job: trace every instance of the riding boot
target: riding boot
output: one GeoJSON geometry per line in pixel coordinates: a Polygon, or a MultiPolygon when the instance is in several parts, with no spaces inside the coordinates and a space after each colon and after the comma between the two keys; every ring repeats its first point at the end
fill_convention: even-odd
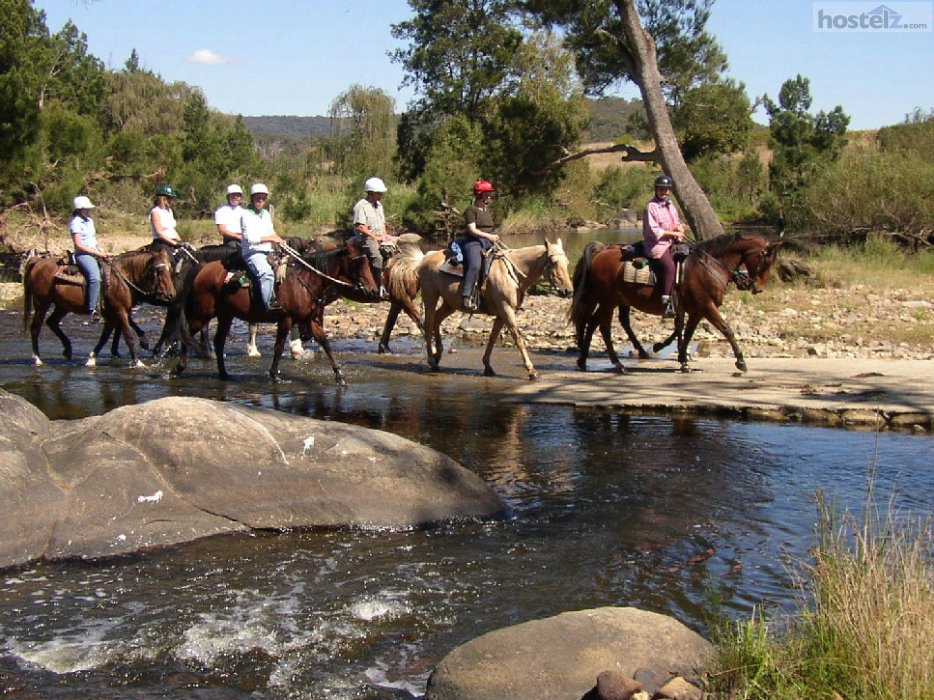
{"type": "Polygon", "coordinates": [[[388,292],[384,286],[382,276],[383,271],[381,267],[372,267],[372,271],[375,283],[379,291],[379,295],[381,299],[388,299],[388,292]]]}
{"type": "Polygon", "coordinates": [[[671,319],[675,317],[674,305],[671,300],[670,295],[661,295],[661,302],[663,307],[662,319],[671,319]]]}

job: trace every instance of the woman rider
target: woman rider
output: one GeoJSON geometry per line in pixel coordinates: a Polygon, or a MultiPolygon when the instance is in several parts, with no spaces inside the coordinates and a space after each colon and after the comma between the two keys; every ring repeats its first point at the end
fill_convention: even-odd
{"type": "Polygon", "coordinates": [[[663,307],[663,318],[672,318],[675,314],[670,298],[675,279],[676,266],[671,251],[671,244],[684,239],[684,227],[679,220],[679,214],[670,197],[673,181],[669,176],[660,176],[654,182],[655,196],[646,205],[643,217],[643,227],[644,247],[650,266],[658,280],[657,285],[661,292],[661,300],[663,307]]]}
{"type": "Polygon", "coordinates": [[[101,290],[101,272],[98,260],[109,258],[108,254],[99,249],[95,225],[89,211],[95,207],[87,196],[76,196],[73,202],[73,214],[69,227],[73,240],[75,262],[86,279],[86,309],[93,319],[98,317],[98,306],[101,290]]]}
{"type": "Polygon", "coordinates": [[[473,292],[479,278],[484,251],[489,250],[500,237],[493,232],[494,222],[492,213],[488,208],[495,189],[489,181],[479,179],[473,187],[474,203],[465,211],[466,235],[463,246],[464,272],[460,290],[464,310],[472,311],[477,309],[477,305],[473,298],[473,292]]]}

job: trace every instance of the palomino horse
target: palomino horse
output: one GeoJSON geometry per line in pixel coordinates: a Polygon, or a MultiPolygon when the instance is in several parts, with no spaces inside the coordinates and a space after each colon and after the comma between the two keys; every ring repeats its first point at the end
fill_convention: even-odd
{"type": "MultiPolygon", "coordinates": [[[[175,296],[169,257],[164,251],[153,253],[146,248],[121,254],[104,262],[106,283],[102,285],[102,312],[104,324],[100,340],[88,358],[87,366],[95,366],[97,356],[115,327],[120,328],[127,339],[134,366],[142,366],[131,324],[130,312],[133,306],[143,301],[156,304],[168,304],[175,296]]],[[[35,365],[42,365],[38,345],[38,340],[42,325],[50,308],[55,307],[45,323],[62,342],[64,358],[71,360],[72,356],[72,344],[60,327],[61,320],[69,313],[85,314],[85,285],[65,283],[55,277],[60,262],[54,257],[37,257],[27,260],[23,273],[24,297],[24,329],[30,327],[35,365]],[[33,310],[35,314],[29,323],[33,310]]]]}
{"type": "MultiPolygon", "coordinates": [[[[422,333],[424,330],[422,318],[415,301],[419,291],[419,284],[416,267],[421,257],[419,248],[420,236],[410,233],[399,236],[395,244],[396,252],[390,256],[383,269],[383,281],[388,293],[390,307],[378,346],[378,353],[391,353],[389,342],[400,312],[404,311],[413,321],[422,333]],[[412,247],[413,255],[400,255],[397,251],[412,247]]],[[[362,303],[380,303],[381,299],[358,293],[354,290],[342,290],[341,296],[362,303]]],[[[253,356],[260,356],[256,346],[256,326],[251,324],[248,345],[248,355],[253,356]]],[[[308,338],[290,340],[290,349],[294,357],[299,357],[302,351],[301,341],[308,338]]]]}
{"type": "MultiPolygon", "coordinates": [[[[484,376],[496,376],[489,361],[495,344],[504,326],[509,330],[521,354],[530,380],[538,378],[517,325],[516,314],[528,290],[545,274],[556,292],[561,296],[571,296],[573,287],[568,270],[568,259],[559,238],[558,243],[526,247],[513,250],[497,249],[488,275],[483,285],[479,310],[472,312],[496,316],[483,358],[484,376]]],[[[445,251],[433,251],[422,256],[417,268],[425,312],[424,333],[429,365],[433,370],[437,370],[443,351],[441,324],[451,314],[462,309],[459,289],[460,277],[441,271],[445,258],[445,251]],[[438,307],[439,298],[443,304],[438,307]]]]}
{"type": "MultiPolygon", "coordinates": [[[[195,276],[190,297],[189,332],[193,335],[205,327],[212,318],[217,317],[217,327],[214,338],[214,348],[220,379],[229,379],[224,360],[224,346],[234,318],[251,322],[277,322],[277,331],[270,376],[278,378],[278,365],[292,326],[296,324],[309,327],[312,335],[326,353],[333,369],[338,384],[346,384],[342,371],[334,357],[323,327],[324,307],[349,289],[359,288],[360,293],[378,297],[378,291],[368,259],[357,247],[349,244],[345,247],[303,255],[300,260],[291,262],[284,280],[278,286],[276,294],[280,309],[268,313],[251,293],[253,285],[232,287],[227,281],[228,271],[221,261],[206,263],[195,276]]],[[[175,375],[179,375],[187,365],[188,343],[182,343],[175,375]]]]}
{"type": "MultiPolygon", "coordinates": [[[[675,291],[677,295],[675,332],[667,341],[655,345],[656,352],[678,335],[678,359],[684,372],[688,370],[688,346],[699,322],[705,318],[722,333],[731,345],[738,369],[745,372],[747,367],[732,330],[719,312],[728,284],[732,281],[738,288],[758,293],[765,287],[782,241],[772,242],[759,234],[737,233],[726,235],[691,245],[690,254],[684,263],[683,276],[675,291]]],[[[575,327],[579,351],[578,369],[584,370],[594,329],[599,326],[611,361],[619,373],[625,371],[613,347],[611,325],[614,308],[620,307],[619,318],[628,336],[641,359],[649,356],[637,339],[629,322],[630,307],[656,316],[664,312],[659,293],[652,285],[626,282],[624,276],[623,246],[593,242],[587,245],[574,273],[574,299],[569,316],[575,327]]]]}

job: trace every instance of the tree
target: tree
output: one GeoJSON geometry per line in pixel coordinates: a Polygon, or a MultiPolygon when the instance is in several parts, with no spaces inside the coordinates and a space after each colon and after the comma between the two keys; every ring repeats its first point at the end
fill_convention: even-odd
{"type": "Polygon", "coordinates": [[[845,134],[850,119],[839,105],[829,113],[821,112],[814,117],[808,112],[812,102],[808,79],[799,75],[784,82],[780,90],[777,104],[766,95],[761,99],[770,120],[770,144],[773,150],[773,158],[770,168],[771,188],[785,207],[793,203],[797,194],[805,185],[812,172],[820,165],[838,158],[845,142],[845,134]]]}
{"type": "Polygon", "coordinates": [[[331,130],[332,137],[329,144],[330,157],[339,172],[353,176],[364,176],[378,174],[387,175],[391,168],[395,149],[396,118],[394,114],[395,106],[394,100],[381,89],[354,85],[334,100],[330,108],[331,130]]]}
{"type": "Polygon", "coordinates": [[[742,150],[746,145],[753,126],[750,104],[743,87],[728,81],[720,83],[707,83],[685,91],[678,106],[672,110],[672,121],[678,134],[683,155],[687,161],[691,162],[705,155],[721,155],[735,153],[742,150]]]}
{"type": "Polygon", "coordinates": [[[691,227],[700,239],[723,234],[723,228],[708,200],[690,172],[681,152],[665,98],[675,101],[689,88],[715,76],[727,66],[724,55],[704,29],[714,0],[640,0],[638,11],[634,0],[528,0],[528,7],[547,24],[562,27],[569,47],[575,52],[577,68],[587,89],[597,95],[614,82],[630,80],[640,89],[649,128],[655,139],[655,152],[643,153],[631,146],[622,144],[613,149],[623,153],[623,160],[655,160],[674,179],[676,195],[691,227]],[[645,16],[647,29],[643,27],[640,14],[645,16]]]}

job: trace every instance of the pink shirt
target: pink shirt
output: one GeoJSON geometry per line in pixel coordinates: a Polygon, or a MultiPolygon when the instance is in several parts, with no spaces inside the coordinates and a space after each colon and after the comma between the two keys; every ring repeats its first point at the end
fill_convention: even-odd
{"type": "Polygon", "coordinates": [[[664,202],[654,197],[646,206],[643,218],[643,232],[646,254],[652,258],[660,258],[671,245],[673,238],[660,238],[664,232],[676,230],[680,222],[678,211],[671,199],[664,202]]]}

